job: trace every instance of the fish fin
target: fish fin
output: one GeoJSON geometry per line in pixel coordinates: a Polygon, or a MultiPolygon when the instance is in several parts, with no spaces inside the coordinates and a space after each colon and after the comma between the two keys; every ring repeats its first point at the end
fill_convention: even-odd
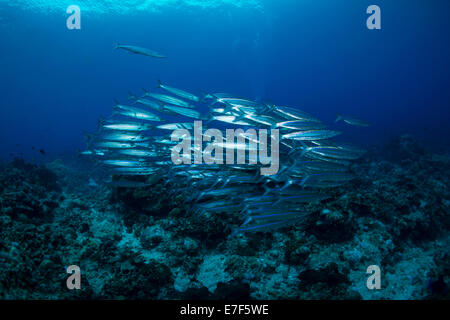
{"type": "Polygon", "coordinates": [[[280,191],[282,191],[289,187],[293,182],[292,180],[288,180],[283,186],[283,187],[280,188],[280,191]]]}
{"type": "Polygon", "coordinates": [[[207,120],[205,123],[205,125],[208,125],[215,120],[213,117],[211,117],[208,119],[207,120]]]}
{"type": "Polygon", "coordinates": [[[116,50],[120,48],[120,44],[117,42],[116,41],[114,48],[116,50]]]}
{"type": "Polygon", "coordinates": [[[337,117],[335,121],[335,123],[340,122],[338,121],[343,120],[342,116],[338,114],[336,114],[336,118],[337,117]]]}
{"type": "Polygon", "coordinates": [[[200,101],[198,102],[205,103],[208,98],[206,97],[210,96],[210,95],[204,92],[200,91],[200,101]]]}
{"type": "Polygon", "coordinates": [[[267,109],[267,111],[273,111],[275,109],[275,105],[274,104],[270,102],[266,102],[265,105],[267,109]]]}
{"type": "Polygon", "coordinates": [[[242,227],[247,225],[253,220],[252,217],[248,217],[241,226],[242,227]]]}
{"type": "Polygon", "coordinates": [[[310,176],[308,175],[304,178],[303,178],[299,185],[302,187],[304,187],[305,183],[306,183],[310,176]]]}
{"type": "Polygon", "coordinates": [[[163,85],[160,79],[157,80],[158,82],[157,88],[162,88],[162,84],[163,85]]]}
{"type": "Polygon", "coordinates": [[[137,96],[130,91],[128,93],[128,99],[131,100],[137,100],[137,96]]]}
{"type": "MultiPolygon", "coordinates": [[[[226,114],[232,112],[232,110],[233,106],[228,103],[228,102],[219,102],[221,103],[223,103],[225,105],[223,114],[226,114]]],[[[217,104],[215,103],[220,103],[216,100],[212,105],[217,104]]]]}
{"type": "Polygon", "coordinates": [[[297,150],[295,148],[291,148],[288,153],[289,157],[290,156],[296,152],[297,150]]]}
{"type": "Polygon", "coordinates": [[[144,95],[142,96],[147,96],[149,93],[149,91],[144,88],[141,89],[144,91],[144,95]]]}
{"type": "MultiPolygon", "coordinates": [[[[211,189],[212,189],[218,185],[222,180],[223,182],[222,178],[219,177],[213,184],[210,188],[211,189]]],[[[223,188],[225,185],[224,183],[223,188]]]]}
{"type": "Polygon", "coordinates": [[[205,193],[206,192],[200,192],[198,196],[198,198],[197,196],[194,200],[193,198],[194,203],[196,203],[200,201],[203,197],[205,193]]]}
{"type": "Polygon", "coordinates": [[[298,159],[295,159],[293,163],[289,166],[286,166],[284,171],[281,172],[287,171],[288,172],[290,172],[295,166],[296,168],[297,162],[298,164],[298,159]]]}
{"type": "Polygon", "coordinates": [[[271,190],[268,186],[264,184],[263,187],[265,190],[264,194],[262,195],[265,196],[271,192],[271,190]]]}
{"type": "Polygon", "coordinates": [[[93,135],[89,133],[85,132],[84,131],[83,135],[85,139],[85,141],[87,145],[88,150],[92,149],[91,148],[91,144],[93,139],[93,135]]]}
{"type": "Polygon", "coordinates": [[[249,207],[249,204],[245,204],[243,209],[240,211],[240,215],[245,215],[245,214],[249,207]]]}
{"type": "Polygon", "coordinates": [[[235,117],[234,121],[238,121],[249,120],[246,118],[246,114],[244,113],[242,113],[238,115],[234,115],[235,117]]]}
{"type": "Polygon", "coordinates": [[[302,146],[302,151],[300,157],[303,157],[305,155],[309,148],[303,141],[300,141],[300,142],[302,146]]]}
{"type": "Polygon", "coordinates": [[[103,129],[103,126],[105,122],[105,119],[102,117],[100,117],[98,121],[98,130],[100,133],[103,129]]]}

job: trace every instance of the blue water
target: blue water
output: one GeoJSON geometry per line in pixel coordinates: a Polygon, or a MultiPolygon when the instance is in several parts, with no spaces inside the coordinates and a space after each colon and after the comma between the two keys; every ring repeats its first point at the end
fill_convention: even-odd
{"type": "Polygon", "coordinates": [[[0,118],[1,156],[22,152],[27,157],[34,157],[37,149],[44,148],[50,157],[84,148],[83,132],[95,130],[99,116],[110,114],[114,98],[125,103],[129,91],[140,93],[142,88],[153,89],[159,78],[172,86],[195,92],[230,92],[236,95],[300,108],[332,124],[337,112],[364,119],[372,123],[371,128],[345,128],[345,140],[367,145],[380,144],[407,132],[429,146],[448,148],[450,108],[449,72],[450,68],[447,13],[450,8],[450,2],[413,0],[383,1],[349,0],[345,1],[319,0],[250,1],[235,1],[243,4],[239,8],[230,1],[221,5],[204,8],[199,6],[173,5],[173,1],[160,5],[157,12],[149,9],[133,9],[133,0],[126,11],[111,6],[110,11],[93,10],[86,1],[74,1],[82,10],[82,30],[66,29],[66,5],[52,5],[55,1],[49,1],[49,7],[34,6],[33,1],[20,1],[12,7],[5,1],[0,1],[0,118]],[[147,47],[167,55],[165,61],[112,50],[116,42],[147,47]],[[367,30],[365,9],[372,4],[381,6],[382,30],[367,30]]]}

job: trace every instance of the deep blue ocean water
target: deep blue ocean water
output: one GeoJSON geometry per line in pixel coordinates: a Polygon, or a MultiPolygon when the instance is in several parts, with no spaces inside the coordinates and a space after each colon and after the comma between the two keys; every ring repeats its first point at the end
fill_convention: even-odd
{"type": "Polygon", "coordinates": [[[450,1],[402,0],[395,1],[371,0],[333,1],[329,0],[231,1],[212,7],[183,5],[183,1],[159,1],[158,11],[138,7],[146,1],[128,1],[119,9],[112,5],[109,11],[92,10],[92,1],[49,1],[49,6],[35,6],[34,2],[43,5],[44,1],[5,1],[0,2],[0,130],[2,158],[21,151],[27,157],[36,157],[36,150],[43,148],[49,157],[72,153],[85,147],[83,132],[96,130],[98,117],[110,115],[114,97],[124,103],[129,92],[142,93],[141,88],[154,89],[159,78],[172,86],[195,92],[231,92],[237,95],[302,109],[331,124],[334,120],[336,112],[364,119],[373,124],[369,129],[345,127],[345,140],[365,145],[381,144],[396,136],[408,133],[431,147],[448,148],[450,109],[450,49],[447,19],[450,1]],[[169,58],[161,60],[113,50],[116,42],[147,47],[165,54],[169,58]],[[382,30],[366,29],[366,8],[373,3],[381,8],[382,30]],[[81,7],[82,30],[67,30],[67,4],[77,4],[81,7]]]}

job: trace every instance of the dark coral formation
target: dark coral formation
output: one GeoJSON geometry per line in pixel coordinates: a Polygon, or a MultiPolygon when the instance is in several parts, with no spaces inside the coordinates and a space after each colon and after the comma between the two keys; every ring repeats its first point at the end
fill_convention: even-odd
{"type": "Polygon", "coordinates": [[[0,168],[0,266],[0,298],[101,299],[337,299],[449,299],[450,266],[449,243],[450,217],[450,156],[427,152],[409,136],[404,136],[369,154],[352,168],[358,177],[349,184],[336,189],[332,198],[309,206],[311,214],[300,224],[276,232],[232,235],[232,229],[240,220],[225,213],[212,214],[191,212],[183,204],[183,198],[189,194],[175,194],[170,183],[155,181],[151,187],[132,189],[110,187],[85,171],[55,161],[44,166],[36,166],[18,159],[0,168]],[[368,290],[366,286],[367,275],[366,270],[369,265],[379,265],[382,272],[382,290],[368,290]],[[66,286],[68,265],[79,265],[82,271],[82,290],[68,290],[66,286]]]}

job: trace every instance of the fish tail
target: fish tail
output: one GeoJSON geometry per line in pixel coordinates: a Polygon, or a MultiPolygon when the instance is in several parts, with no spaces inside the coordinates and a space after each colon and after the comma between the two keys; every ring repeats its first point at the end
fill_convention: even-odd
{"type": "Polygon", "coordinates": [[[200,91],[200,101],[198,102],[205,103],[207,101],[209,94],[208,94],[204,92],[200,91]]]}
{"type": "Polygon", "coordinates": [[[242,114],[238,116],[235,116],[235,121],[241,121],[246,119],[245,114],[242,114]]]}
{"type": "Polygon", "coordinates": [[[303,157],[306,153],[308,150],[308,146],[302,141],[300,141],[300,142],[302,146],[302,151],[300,157],[303,157]]]}
{"type": "Polygon", "coordinates": [[[240,215],[245,215],[246,211],[248,210],[249,206],[248,204],[245,204],[244,208],[240,211],[240,215]]]}
{"type": "Polygon", "coordinates": [[[158,81],[158,85],[157,88],[162,88],[162,84],[163,85],[160,79],[156,80],[158,81]]]}
{"type": "Polygon", "coordinates": [[[104,123],[105,123],[105,119],[102,117],[100,117],[98,121],[98,130],[101,131],[102,131],[104,123]]]}
{"type": "Polygon", "coordinates": [[[222,102],[225,104],[224,113],[225,114],[232,111],[233,106],[231,105],[227,102],[222,102]]]}
{"type": "Polygon", "coordinates": [[[267,110],[268,111],[270,112],[274,110],[275,109],[275,105],[274,104],[270,102],[266,102],[265,105],[265,106],[267,110]]]}
{"type": "MultiPolygon", "coordinates": [[[[214,189],[219,183],[223,181],[223,179],[222,178],[218,178],[213,184],[207,191],[210,190],[214,189]]],[[[226,181],[222,187],[225,187],[227,183],[227,181],[226,181]]]]}
{"type": "Polygon", "coordinates": [[[137,100],[137,96],[130,91],[128,93],[128,99],[131,100],[137,100]]]}
{"type": "Polygon", "coordinates": [[[114,48],[116,50],[120,48],[120,44],[117,42],[116,41],[114,48]]]}
{"type": "Polygon", "coordinates": [[[280,188],[280,191],[282,191],[289,187],[293,182],[294,181],[290,180],[286,182],[283,187],[280,188]]]}
{"type": "Polygon", "coordinates": [[[283,198],[279,197],[278,198],[273,204],[274,207],[280,203],[281,203],[282,199],[283,198]]]}
{"type": "Polygon", "coordinates": [[[263,195],[264,196],[265,196],[271,192],[271,190],[267,185],[263,185],[263,187],[265,191],[263,195]]]}
{"type": "Polygon", "coordinates": [[[336,123],[343,119],[341,115],[337,114],[336,113],[336,118],[335,123],[336,123]]]}
{"type": "Polygon", "coordinates": [[[298,163],[298,159],[295,159],[292,165],[291,165],[287,167],[285,167],[285,171],[290,172],[294,168],[296,167],[298,163]]]}
{"type": "Polygon", "coordinates": [[[289,157],[290,156],[296,152],[297,150],[295,148],[291,148],[288,153],[289,157]]]}
{"type": "Polygon", "coordinates": [[[91,144],[93,139],[93,135],[89,133],[85,132],[84,134],[83,132],[83,135],[85,139],[85,141],[87,145],[87,149],[90,150],[91,148],[91,144]]]}
{"type": "Polygon", "coordinates": [[[200,192],[198,196],[198,198],[197,196],[194,200],[193,198],[194,203],[196,203],[200,201],[203,197],[205,193],[206,192],[200,192]]]}
{"type": "Polygon", "coordinates": [[[205,122],[205,125],[209,125],[210,123],[214,121],[214,119],[215,118],[211,117],[205,122]]]}
{"type": "Polygon", "coordinates": [[[303,178],[299,185],[303,187],[304,187],[306,183],[310,176],[308,175],[304,178],[303,178]]]}

